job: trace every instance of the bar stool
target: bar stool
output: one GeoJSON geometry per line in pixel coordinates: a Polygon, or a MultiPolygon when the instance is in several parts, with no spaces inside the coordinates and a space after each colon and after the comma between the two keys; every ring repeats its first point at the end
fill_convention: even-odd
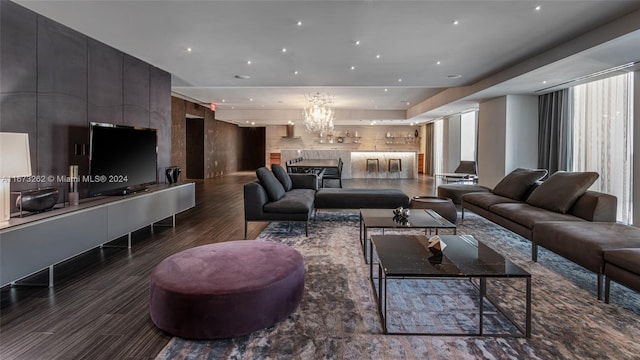
{"type": "Polygon", "coordinates": [[[389,172],[402,172],[402,163],[401,159],[397,158],[393,158],[395,159],[388,159],[388,166],[389,172]],[[394,166],[392,168],[392,165],[396,165],[394,166]]]}
{"type": "Polygon", "coordinates": [[[379,172],[379,159],[375,158],[377,159],[368,158],[367,160],[366,158],[366,168],[367,172],[372,172],[375,165],[375,171],[378,172],[379,172]]]}

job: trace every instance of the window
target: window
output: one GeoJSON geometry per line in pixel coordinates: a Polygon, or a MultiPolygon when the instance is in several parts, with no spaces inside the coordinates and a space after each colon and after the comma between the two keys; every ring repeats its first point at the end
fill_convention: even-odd
{"type": "Polygon", "coordinates": [[[572,89],[573,149],[573,171],[596,171],[601,175],[590,189],[615,195],[618,199],[618,220],[627,223],[632,222],[632,183],[633,105],[633,73],[629,73],[577,86],[572,89]]]}
{"type": "Polygon", "coordinates": [[[460,161],[476,161],[476,145],[477,133],[476,110],[461,114],[460,129],[460,161]]]}

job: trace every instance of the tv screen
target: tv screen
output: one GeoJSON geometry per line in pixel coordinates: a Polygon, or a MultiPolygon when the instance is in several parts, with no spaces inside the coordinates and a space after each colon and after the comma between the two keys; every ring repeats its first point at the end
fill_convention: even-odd
{"type": "Polygon", "coordinates": [[[91,123],[90,140],[90,177],[89,190],[90,196],[124,194],[142,190],[147,186],[157,182],[157,133],[155,129],[142,128],[108,124],[91,123]]]}

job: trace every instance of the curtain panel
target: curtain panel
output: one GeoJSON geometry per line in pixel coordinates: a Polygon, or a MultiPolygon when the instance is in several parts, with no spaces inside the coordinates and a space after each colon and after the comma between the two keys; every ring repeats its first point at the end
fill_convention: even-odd
{"type": "Polygon", "coordinates": [[[549,170],[549,175],[559,170],[571,170],[572,166],[572,157],[573,139],[571,109],[571,94],[569,88],[539,96],[538,112],[539,120],[538,145],[538,167],[549,170]]]}

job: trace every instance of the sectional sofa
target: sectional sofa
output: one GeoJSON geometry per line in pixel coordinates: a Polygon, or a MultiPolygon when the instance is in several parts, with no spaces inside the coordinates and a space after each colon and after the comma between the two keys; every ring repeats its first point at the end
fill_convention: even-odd
{"type": "MultiPolygon", "coordinates": [[[[602,293],[603,277],[607,266],[606,253],[611,250],[634,248],[640,248],[640,229],[626,225],[616,223],[617,198],[613,195],[587,190],[599,176],[595,172],[556,172],[543,182],[538,181],[546,175],[546,170],[536,169],[516,169],[499,182],[491,192],[469,193],[462,196],[462,218],[465,210],[470,210],[532,241],[532,260],[537,261],[539,245],[597,273],[597,295],[600,300],[602,293]]],[[[637,282],[627,281],[621,283],[640,291],[634,284],[640,284],[640,277],[637,282]]],[[[640,273],[632,268],[631,272],[640,273]]]]}
{"type": "Polygon", "coordinates": [[[408,207],[411,199],[399,189],[360,189],[346,188],[332,189],[326,188],[318,189],[318,177],[314,174],[287,173],[280,165],[274,164],[271,171],[265,167],[259,168],[256,172],[258,180],[244,185],[245,235],[246,240],[248,221],[300,221],[305,222],[305,232],[308,237],[308,222],[314,209],[343,209],[408,207]]]}

